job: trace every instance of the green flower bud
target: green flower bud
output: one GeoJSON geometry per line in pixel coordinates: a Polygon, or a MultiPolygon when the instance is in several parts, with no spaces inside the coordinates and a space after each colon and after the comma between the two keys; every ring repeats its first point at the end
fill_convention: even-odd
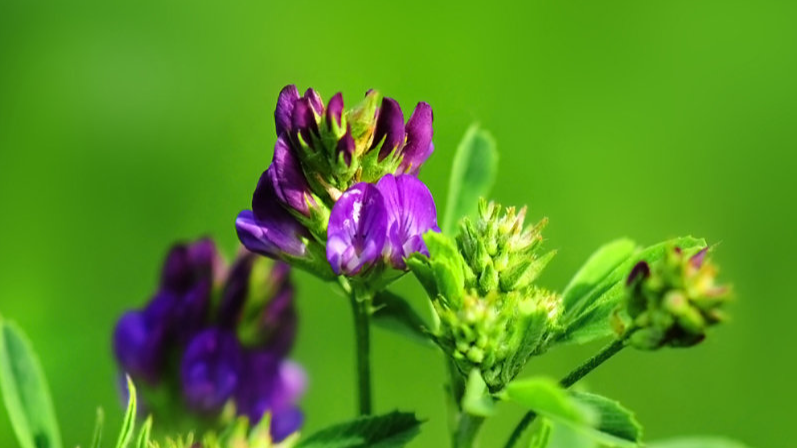
{"type": "Polygon", "coordinates": [[[474,368],[478,369],[490,390],[494,392],[501,389],[519,373],[531,356],[543,352],[548,335],[554,330],[561,308],[559,296],[532,284],[554,253],[539,254],[542,239],[540,233],[546,221],[534,226],[524,227],[525,208],[518,213],[512,208],[503,209],[500,205],[481,201],[477,219],[463,219],[455,240],[438,233],[427,233],[424,238],[430,254],[428,258],[418,254],[410,258],[407,264],[430,295],[440,324],[434,335],[437,342],[450,357],[465,376],[474,368]]]}
{"type": "Polygon", "coordinates": [[[628,328],[617,327],[619,332],[630,332],[629,344],[641,349],[654,350],[665,346],[678,347],[689,347],[701,342],[705,337],[707,328],[725,319],[721,309],[729,298],[729,287],[714,284],[718,269],[706,259],[707,248],[690,257],[677,247],[668,250],[663,259],[651,266],[643,260],[633,268],[627,280],[626,310],[632,322],[628,328]]]}

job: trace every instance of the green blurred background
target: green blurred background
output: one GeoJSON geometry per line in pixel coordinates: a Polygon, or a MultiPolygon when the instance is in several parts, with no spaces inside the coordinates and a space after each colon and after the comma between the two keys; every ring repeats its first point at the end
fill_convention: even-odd
{"type": "MultiPolygon", "coordinates": [[[[589,386],[636,409],[650,439],[678,434],[717,433],[740,438],[757,447],[789,447],[796,395],[793,384],[796,300],[789,284],[795,250],[795,150],[797,146],[797,5],[787,1],[717,1],[486,2],[441,6],[427,0],[358,3],[290,1],[242,4],[197,2],[28,2],[4,0],[0,8],[0,313],[16,320],[28,331],[43,359],[67,446],[88,443],[97,404],[106,408],[110,429],[121,421],[108,336],[122,310],[142,304],[153,290],[163,255],[172,241],[211,234],[230,255],[236,248],[233,217],[248,205],[257,177],[268,163],[275,138],[272,114],[278,90],[287,83],[318,89],[326,99],[341,90],[350,105],[371,86],[401,101],[407,114],[418,100],[434,106],[436,153],[421,173],[443,208],[453,150],[467,126],[476,119],[499,141],[501,176],[493,196],[506,204],[529,204],[532,219],[549,216],[548,247],[560,250],[541,282],[560,289],[596,246],[618,236],[631,236],[642,244],[691,233],[722,244],[715,257],[738,292],[731,323],[715,330],[705,344],[686,351],[625,352],[590,376],[589,386]]],[[[302,325],[295,356],[310,370],[312,384],[304,402],[308,432],[351,416],[354,410],[352,334],[348,304],[315,279],[299,274],[302,325]]],[[[442,382],[444,373],[439,354],[376,329],[374,345],[376,410],[414,409],[429,420],[414,446],[439,447],[446,443],[442,382]]],[[[530,363],[526,373],[563,374],[597,347],[560,349],[530,363]]],[[[499,416],[486,425],[483,446],[497,446],[522,413],[515,406],[502,405],[499,416]]],[[[0,446],[16,446],[5,413],[0,410],[0,446]]],[[[404,291],[419,292],[407,280],[404,291]]]]}

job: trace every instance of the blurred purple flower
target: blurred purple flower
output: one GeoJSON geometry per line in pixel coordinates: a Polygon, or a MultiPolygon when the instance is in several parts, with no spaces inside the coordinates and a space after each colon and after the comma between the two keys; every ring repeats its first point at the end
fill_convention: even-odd
{"type": "Polygon", "coordinates": [[[387,224],[388,217],[383,198],[379,191],[374,185],[366,183],[358,183],[345,192],[335,204],[332,210],[328,226],[328,237],[326,251],[328,260],[334,272],[338,275],[356,275],[362,270],[371,266],[381,255],[386,240],[387,224]]]}
{"type": "Polygon", "coordinates": [[[116,358],[123,371],[136,378],[142,379],[150,384],[156,384],[160,379],[161,371],[165,350],[165,328],[158,322],[150,322],[143,311],[133,310],[126,313],[120,318],[116,325],[113,336],[113,347],[116,358]]]}
{"type": "Polygon", "coordinates": [[[206,330],[195,336],[186,349],[180,364],[180,374],[183,397],[187,405],[192,409],[201,413],[209,414],[218,412],[233,395],[238,385],[243,366],[243,355],[241,347],[233,333],[220,329],[212,328],[206,330]]]}
{"type": "Polygon", "coordinates": [[[289,361],[282,361],[272,353],[267,351],[248,353],[241,383],[236,394],[236,402],[240,414],[247,415],[251,422],[258,422],[266,412],[271,414],[272,421],[271,432],[273,438],[278,442],[299,429],[303,421],[303,415],[296,406],[297,402],[304,393],[307,383],[306,373],[299,365],[289,361]]]}

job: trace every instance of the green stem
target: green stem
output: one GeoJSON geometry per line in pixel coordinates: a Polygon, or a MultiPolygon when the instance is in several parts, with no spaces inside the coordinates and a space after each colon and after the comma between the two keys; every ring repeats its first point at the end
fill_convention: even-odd
{"type": "Polygon", "coordinates": [[[452,360],[448,360],[447,366],[450,382],[447,389],[449,401],[449,427],[451,439],[451,446],[454,448],[472,448],[474,444],[485,418],[483,417],[471,415],[462,409],[462,400],[465,392],[466,384],[465,378],[458,369],[452,360]]]}
{"type": "MultiPolygon", "coordinates": [[[[568,388],[613,356],[626,346],[627,336],[613,342],[605,347],[596,354],[584,362],[562,379],[560,383],[562,387],[568,388]]],[[[534,411],[529,411],[524,416],[513,431],[504,447],[507,448],[512,448],[519,440],[525,430],[535,419],[537,415],[534,411]]]]}
{"type": "Polygon", "coordinates": [[[368,415],[372,413],[371,375],[370,368],[370,328],[369,326],[371,303],[373,296],[369,291],[365,290],[353,289],[351,296],[351,301],[355,328],[357,373],[359,396],[359,415],[368,415]]]}
{"type": "Polygon", "coordinates": [[[477,436],[480,429],[485,420],[484,417],[472,415],[466,412],[460,411],[459,416],[458,428],[452,439],[453,445],[454,448],[469,448],[473,447],[477,436]]]}

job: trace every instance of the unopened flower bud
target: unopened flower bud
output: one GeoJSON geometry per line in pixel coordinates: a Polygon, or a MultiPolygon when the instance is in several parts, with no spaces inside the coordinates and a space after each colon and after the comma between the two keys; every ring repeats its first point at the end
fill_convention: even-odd
{"type": "Polygon", "coordinates": [[[623,332],[630,332],[630,344],[641,349],[653,350],[664,346],[679,347],[689,347],[702,341],[705,337],[707,328],[722,321],[724,317],[721,309],[729,297],[729,288],[715,284],[717,268],[706,259],[707,248],[689,257],[679,248],[675,247],[668,250],[663,259],[651,265],[643,260],[633,268],[627,280],[626,310],[632,322],[627,328],[621,328],[623,332]]]}

